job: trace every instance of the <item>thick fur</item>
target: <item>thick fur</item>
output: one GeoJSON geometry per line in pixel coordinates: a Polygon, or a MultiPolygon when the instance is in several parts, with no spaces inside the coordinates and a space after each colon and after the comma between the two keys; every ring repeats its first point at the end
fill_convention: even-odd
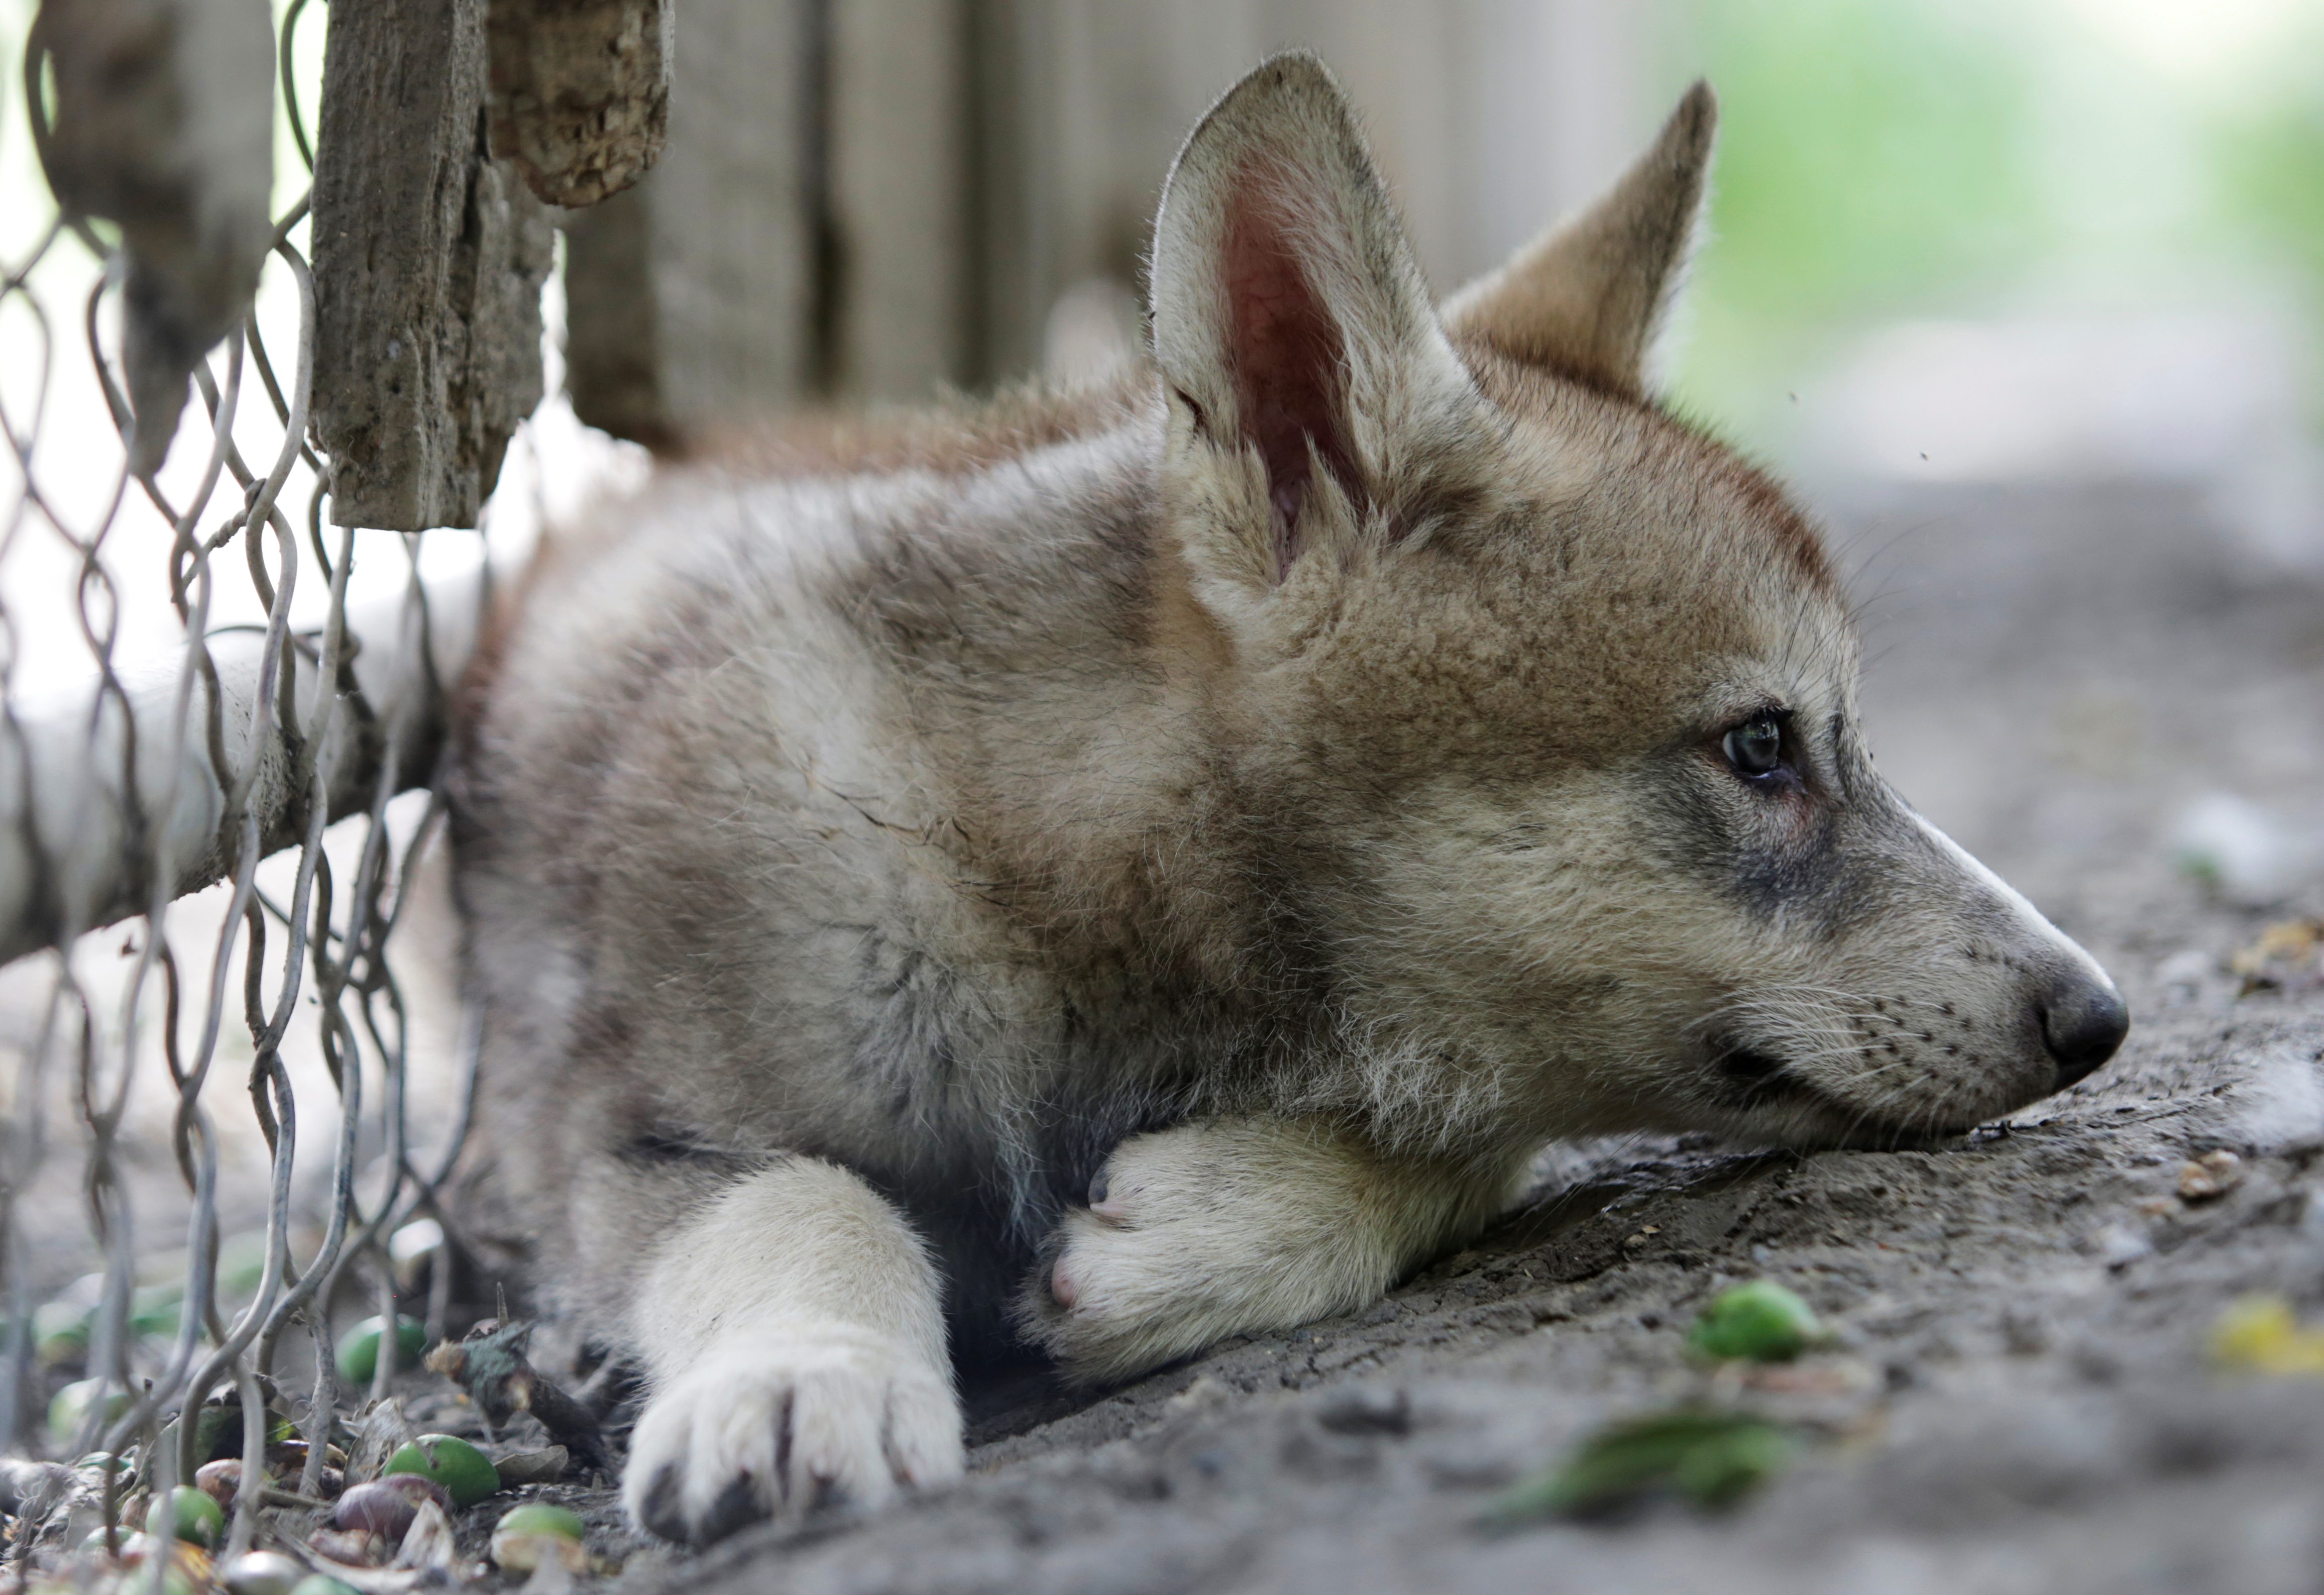
{"type": "Polygon", "coordinates": [[[1196,128],[1168,181],[1153,263],[1155,361],[1105,393],[1012,399],[853,438],[833,432],[698,458],[546,556],[477,669],[456,793],[458,882],[485,1039],[471,1221],[527,1252],[546,1305],[642,1362],[650,1379],[626,1487],[642,1523],[700,1541],[755,1517],[943,1482],[962,1466],[948,1358],[1028,1339],[1085,1378],[1120,1378],[1225,1336],[1350,1310],[1490,1221],[1545,1140],[1643,1128],[1706,1129],[1751,1144],[1881,1145],[1966,1129],[2054,1089],[2061,1014],[2119,1038],[2118,1000],[2088,956],[1905,807],[1875,773],[1859,731],[1848,612],[1812,529],[1764,477],[1646,401],[1643,361],[1692,235],[1714,112],[1704,88],[1603,203],[1437,313],[1337,88],[1307,57],[1261,67],[1196,128]],[[1783,770],[1746,779],[1728,733],[1780,721],[1783,770]]]}

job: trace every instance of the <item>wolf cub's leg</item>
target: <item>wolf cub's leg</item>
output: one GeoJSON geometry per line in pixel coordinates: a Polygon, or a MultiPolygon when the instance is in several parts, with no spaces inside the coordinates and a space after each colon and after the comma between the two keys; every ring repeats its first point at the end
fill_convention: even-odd
{"type": "Polygon", "coordinates": [[[798,1156],[745,1177],[694,1214],[660,1246],[643,1269],[631,1320],[652,1391],[633,1433],[622,1493],[633,1519],[669,1538],[707,1544],[761,1517],[800,1515],[830,1498],[873,1507],[904,1487],[929,1487],[958,1478],[963,1467],[962,1420],[952,1388],[937,1272],[903,1219],[855,1176],[827,1163],[798,1156]]]}
{"type": "Polygon", "coordinates": [[[1482,1166],[1383,1156],[1344,1131],[1310,1120],[1247,1119],[1194,1122],[1124,1141],[1092,1184],[1092,1206],[1066,1213],[1019,1308],[1029,1332],[1077,1378],[1103,1380],[1127,1377],[1238,1332],[1288,1327],[1355,1308],[1379,1297],[1405,1269],[1443,1247],[1480,1231],[1504,1205],[1515,1176],[1514,1159],[1482,1166]]]}

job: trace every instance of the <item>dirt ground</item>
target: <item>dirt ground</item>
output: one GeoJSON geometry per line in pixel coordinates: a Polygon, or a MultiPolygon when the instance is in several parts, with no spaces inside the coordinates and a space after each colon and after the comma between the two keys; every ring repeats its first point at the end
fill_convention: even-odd
{"type": "Polygon", "coordinates": [[[556,1488],[586,1511],[624,1591],[1158,1595],[1177,1591],[1916,1592],[2324,1591],[2324,1379],[2233,1375],[2213,1368],[2205,1343],[2222,1310],[2246,1293],[2273,1292],[2324,1316],[2324,991],[2313,950],[2253,990],[2230,964],[2272,925],[2324,910],[2314,870],[2230,893],[2190,876],[2172,856],[2178,816],[2207,793],[2230,792],[2310,825],[2324,814],[2324,588],[2252,567],[2183,493],[2088,489],[1903,494],[1835,516],[1867,601],[1867,716],[1885,770],[1927,813],[2024,890],[2116,973],[2135,1018],[2122,1056],[2072,1092],[1950,1146],[1888,1154],[1766,1155],[1683,1142],[1558,1148],[1538,1194],[1483,1239],[1354,1316],[1228,1343],[1116,1392],[1076,1397],[1032,1375],[973,1388],[971,1477],[959,1489],[870,1518],[750,1533],[698,1557],[650,1546],[621,1531],[609,1493],[556,1488]],[[1765,1491],[1719,1518],[1658,1503],[1618,1521],[1486,1532],[1480,1506],[1606,1421],[1705,1396],[1800,1422],[1816,1437],[1765,1491]],[[1835,1326],[1838,1342],[1788,1369],[1715,1388],[1681,1352],[1693,1313],[1724,1285],[1761,1277],[1793,1286],[1835,1326]],[[2181,1195],[2187,1162],[2224,1149],[2238,1156],[2217,1196],[2181,1195]]]}

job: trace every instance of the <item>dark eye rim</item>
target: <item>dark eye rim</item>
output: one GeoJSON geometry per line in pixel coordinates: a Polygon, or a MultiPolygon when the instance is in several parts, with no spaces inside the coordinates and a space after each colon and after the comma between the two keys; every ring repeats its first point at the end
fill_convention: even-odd
{"type": "Polygon", "coordinates": [[[1736,779],[1757,788],[1796,783],[1798,775],[1792,754],[1789,710],[1774,707],[1762,708],[1729,725],[1716,739],[1717,752],[1736,779]],[[1763,769],[1753,769],[1736,754],[1736,742],[1740,735],[1762,728],[1771,729],[1776,736],[1775,761],[1763,769]]]}

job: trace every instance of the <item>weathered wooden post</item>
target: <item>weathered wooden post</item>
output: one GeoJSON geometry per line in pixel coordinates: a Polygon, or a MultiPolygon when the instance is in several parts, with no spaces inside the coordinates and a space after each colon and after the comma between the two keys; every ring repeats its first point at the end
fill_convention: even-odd
{"type": "Polygon", "coordinates": [[[835,394],[853,399],[912,400],[970,375],[972,296],[969,223],[972,180],[967,18],[957,0],[841,0],[832,6],[826,97],[829,220],[839,269],[826,285],[832,343],[828,383],[835,394]]]}
{"type": "Polygon", "coordinates": [[[580,419],[620,435],[661,447],[792,404],[823,399],[910,399],[979,375],[970,220],[974,205],[970,13],[958,0],[689,0],[677,27],[667,154],[648,181],[567,224],[568,387],[580,419]]]}
{"type": "Polygon", "coordinates": [[[492,105],[493,153],[512,162],[534,195],[546,203],[568,207],[591,206],[634,184],[659,156],[666,138],[671,86],[673,13],[671,0],[492,0],[487,16],[492,105]]]}
{"type": "Polygon", "coordinates": [[[553,259],[548,218],[505,164],[491,159],[486,142],[488,78],[484,0],[369,0],[334,7],[328,28],[312,205],[318,311],[313,433],[332,459],[332,518],[337,523],[408,530],[473,524],[496,479],[508,438],[541,396],[539,292],[553,259]]]}
{"type": "Polygon", "coordinates": [[[813,327],[819,257],[812,146],[821,44],[818,0],[690,0],[676,29],[667,147],[653,174],[632,190],[567,220],[567,385],[579,418],[617,435],[659,446],[718,419],[740,417],[810,391],[816,355],[813,327]]]}

